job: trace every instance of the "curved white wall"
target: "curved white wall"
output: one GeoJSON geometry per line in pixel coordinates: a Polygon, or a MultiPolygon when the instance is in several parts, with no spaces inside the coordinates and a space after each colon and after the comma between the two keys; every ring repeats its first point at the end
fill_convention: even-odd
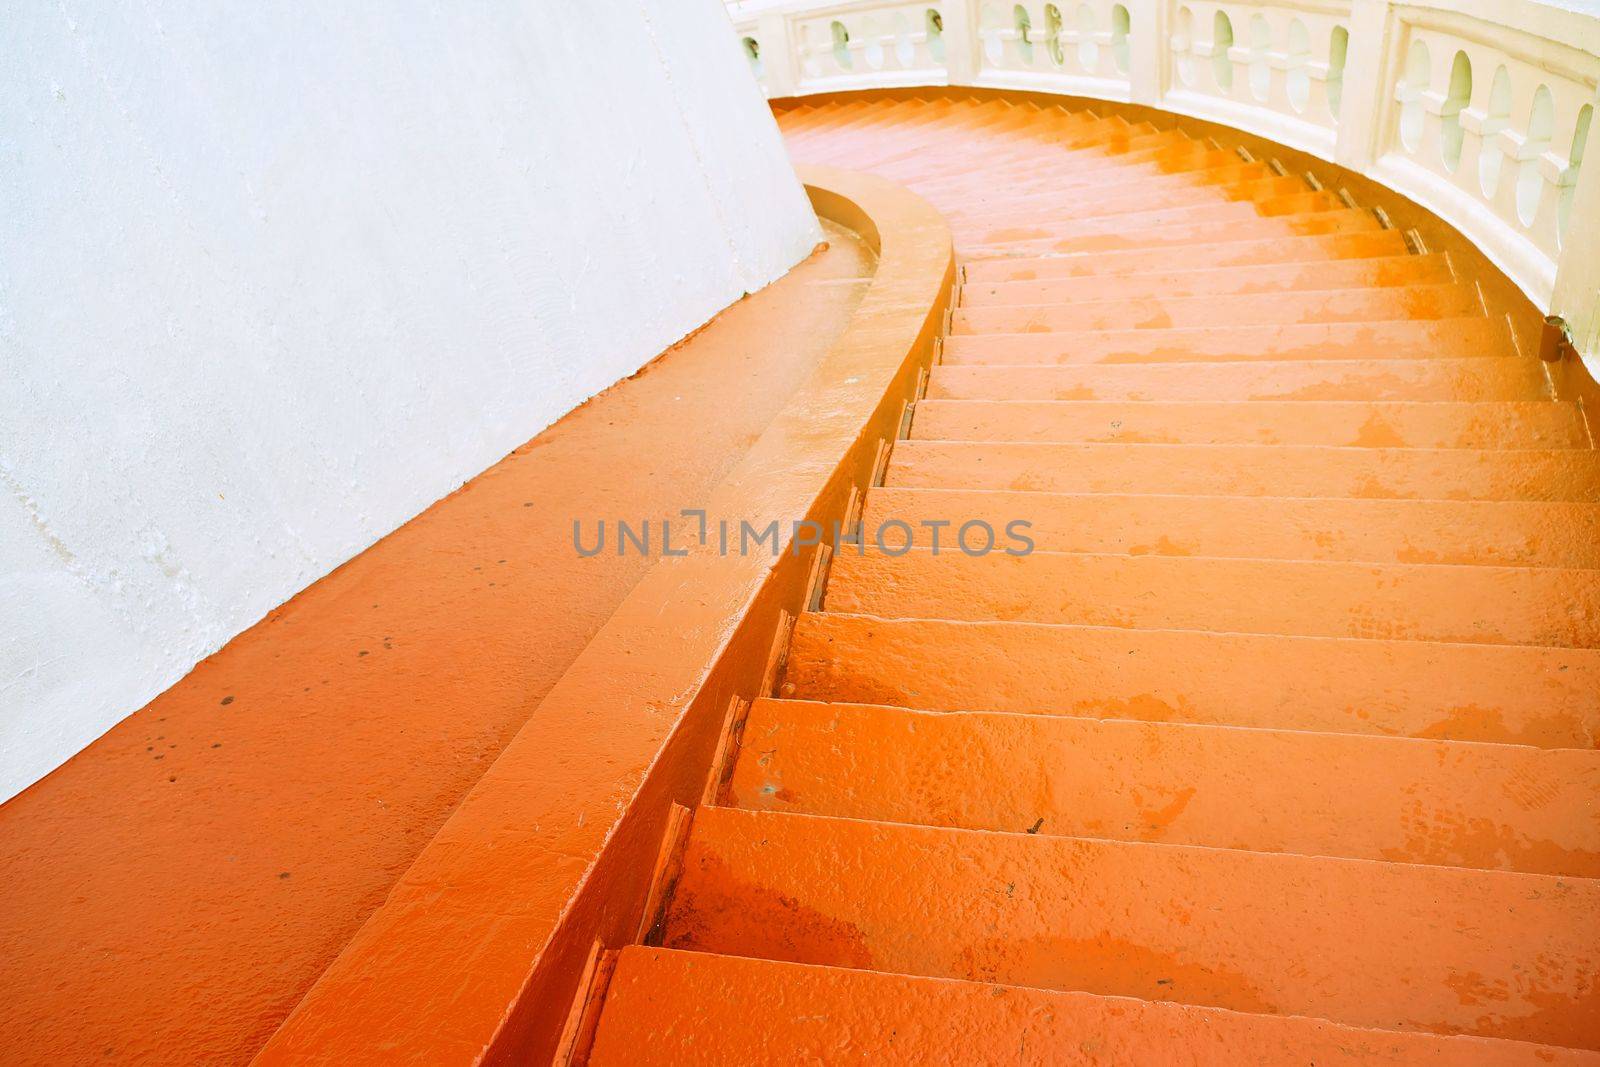
{"type": "Polygon", "coordinates": [[[778,277],[810,251],[821,234],[718,0],[615,0],[487,5],[82,3],[12,5],[0,41],[0,799],[22,789],[144,703],[240,630],[739,298],[778,277]]]}

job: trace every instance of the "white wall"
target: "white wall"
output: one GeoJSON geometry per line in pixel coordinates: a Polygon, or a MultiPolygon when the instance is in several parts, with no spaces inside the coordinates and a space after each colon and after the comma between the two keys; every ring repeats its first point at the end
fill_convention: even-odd
{"type": "Polygon", "coordinates": [[[0,28],[0,799],[20,790],[156,695],[234,634],[739,298],[785,273],[821,237],[719,0],[521,0],[482,4],[67,1],[8,4],[0,28]]]}

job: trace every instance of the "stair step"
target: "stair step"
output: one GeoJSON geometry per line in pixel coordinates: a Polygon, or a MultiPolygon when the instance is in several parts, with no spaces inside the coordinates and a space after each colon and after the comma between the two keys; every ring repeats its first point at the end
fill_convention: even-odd
{"type": "Polygon", "coordinates": [[[1212,199],[1208,202],[1161,205],[1133,202],[1114,192],[1108,192],[1105,197],[1081,197],[1075,211],[1020,211],[1013,209],[973,217],[952,219],[950,224],[959,244],[994,245],[1117,232],[1117,228],[1136,229],[1223,220],[1244,221],[1262,217],[1257,205],[1249,202],[1212,199]]]}
{"type": "Polygon", "coordinates": [[[904,440],[895,444],[886,482],[890,487],[1027,491],[1041,493],[1125,493],[1253,496],[1269,495],[1469,501],[1592,502],[1600,498],[1600,455],[1585,449],[1523,450],[1356,448],[1298,445],[1041,443],[904,440]]]}
{"type": "Polygon", "coordinates": [[[962,308],[1060,304],[1112,300],[1171,300],[1204,296],[1383,288],[1449,283],[1454,279],[1447,255],[1433,254],[1309,263],[1193,269],[1173,269],[1147,274],[1092,275],[1033,281],[966,282],[960,292],[962,308]]]}
{"type": "Polygon", "coordinates": [[[1520,744],[1546,748],[1594,748],[1600,735],[1600,652],[1591,649],[1150,630],[1036,623],[889,619],[829,611],[802,614],[794,633],[780,695],[797,699],[892,705],[938,711],[995,711],[1520,744]]]}
{"type": "Polygon", "coordinates": [[[1372,213],[1354,208],[1250,219],[1187,223],[1126,230],[1117,232],[985,245],[957,243],[959,251],[973,259],[1001,256],[1104,252],[1149,248],[1171,248],[1241,240],[1366,231],[1378,229],[1380,224],[1372,213]]]}
{"type": "MultiPolygon", "coordinates": [[[[897,555],[843,548],[834,556],[826,594],[827,609],[883,617],[1062,623],[1117,627],[1583,648],[1600,648],[1600,571],[1551,568],[1350,563],[1057,553],[967,555],[957,546],[955,527],[944,528],[939,552],[922,546],[897,555]]],[[[918,541],[927,546],[934,531],[923,529],[918,541]]]]}
{"type": "Polygon", "coordinates": [[[927,712],[887,706],[760,699],[749,712],[730,788],[730,804],[749,809],[970,829],[1140,841],[1455,866],[1588,878],[1600,877],[1600,823],[1593,817],[1593,799],[1600,786],[1600,751],[1227,727],[988,712],[927,712]]]}
{"type": "Polygon", "coordinates": [[[726,808],[701,808],[694,820],[663,928],[664,947],[826,965],[1165,1000],[1244,1011],[1319,1017],[1346,1025],[1449,1034],[1458,1032],[1588,1049],[1600,1043],[1593,967],[1600,954],[1600,883],[1596,880],[1193,847],[933,828],[726,808]]]}
{"type": "MultiPolygon", "coordinates": [[[[1342,234],[1236,239],[1184,248],[1181,263],[1189,269],[1308,263],[1405,255],[1408,251],[1404,238],[1397,230],[1381,229],[1342,234]]],[[[1096,254],[1014,256],[967,262],[962,266],[967,285],[1012,281],[1026,281],[1152,273],[1171,270],[1175,259],[1170,251],[1158,248],[1096,254]]]]}
{"type": "Polygon", "coordinates": [[[1094,196],[1091,204],[1082,196],[1010,206],[1000,210],[955,208],[944,213],[954,226],[984,226],[998,228],[1038,229],[1064,223],[1074,223],[1089,217],[1100,219],[1113,215],[1203,206],[1218,207],[1241,202],[1268,202],[1312,191],[1303,179],[1277,176],[1259,165],[1241,164],[1205,172],[1206,182],[1164,179],[1154,186],[1108,188],[1094,196]]]}
{"type": "Polygon", "coordinates": [[[1081,1067],[1120,1067],[1177,1063],[1207,1067],[1288,1062],[1342,1067],[1595,1067],[1600,1057],[1583,1051],[1518,1042],[1353,1028],[1314,1019],[1253,1014],[1155,1001],[845,969],[631,945],[617,954],[589,1063],[594,1067],[733,1067],[737,1065],[859,1062],[880,1065],[1043,1063],[1070,1062],[1081,1067]]]}
{"type": "Polygon", "coordinates": [[[1159,297],[1089,300],[1055,304],[960,307],[954,312],[951,335],[1047,333],[1065,331],[1221,327],[1394,320],[1430,320],[1482,314],[1476,289],[1451,282],[1446,284],[1360,289],[1340,289],[1258,294],[1217,294],[1193,297],[1159,297]]]}
{"type": "Polygon", "coordinates": [[[1470,359],[1199,363],[1198,362],[1040,366],[996,366],[941,364],[932,368],[927,395],[929,399],[1038,401],[1042,400],[1221,401],[1243,400],[1500,401],[1546,398],[1548,385],[1533,361],[1470,359]]]}
{"type": "Polygon", "coordinates": [[[1029,187],[1009,186],[1003,191],[985,190],[972,194],[942,195],[917,182],[921,194],[935,196],[951,224],[1080,215],[1091,200],[1097,211],[1195,202],[1200,197],[1225,204],[1241,186],[1271,181],[1275,176],[1265,164],[1223,157],[1196,160],[1188,169],[1161,171],[1114,169],[1072,180],[1046,183],[1029,187]]]}
{"type": "Polygon", "coordinates": [[[1590,449],[1587,430],[1575,404],[1541,400],[1502,402],[1238,401],[979,401],[927,399],[917,402],[911,430],[912,439],[978,442],[1092,442],[1113,443],[1306,445],[1397,448],[1485,449],[1590,449]]]}
{"type": "MultiPolygon", "coordinates": [[[[998,550],[1106,554],[1386,564],[1442,564],[1536,568],[1600,569],[1600,504],[1537,501],[1459,501],[1245,496],[1078,494],[878,489],[869,494],[865,516],[866,544],[880,552],[900,551],[907,542],[931,544],[931,523],[945,522],[947,545],[967,522],[982,521],[993,529],[998,550]]],[[[968,530],[968,546],[981,551],[986,534],[980,526],[968,530]]]]}
{"type": "Polygon", "coordinates": [[[1403,360],[1444,358],[1507,357],[1516,354],[1504,321],[1474,315],[1445,319],[1275,325],[1206,326],[1141,329],[1071,330],[1031,333],[967,335],[952,334],[943,341],[942,362],[953,364],[1061,365],[1107,363],[1310,360],[1403,360]]]}

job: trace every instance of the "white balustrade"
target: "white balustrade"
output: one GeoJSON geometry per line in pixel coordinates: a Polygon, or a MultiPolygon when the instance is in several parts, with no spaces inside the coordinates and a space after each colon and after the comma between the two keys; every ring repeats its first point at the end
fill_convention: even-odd
{"type": "Polygon", "coordinates": [[[1142,103],[1247,130],[1367,174],[1432,210],[1470,238],[1544,310],[1565,317],[1593,368],[1600,369],[1600,164],[1584,168],[1600,81],[1600,5],[1567,0],[1256,0],[932,0],[918,4],[883,0],[729,0],[729,11],[758,80],[770,96],[914,85],[974,85],[1142,103]]]}

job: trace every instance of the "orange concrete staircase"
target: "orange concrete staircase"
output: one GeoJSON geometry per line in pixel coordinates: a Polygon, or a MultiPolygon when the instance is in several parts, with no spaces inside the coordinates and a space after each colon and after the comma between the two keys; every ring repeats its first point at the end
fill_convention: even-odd
{"type": "Polygon", "coordinates": [[[569,1049],[588,1063],[1600,1064],[1600,466],[1581,410],[1551,398],[1543,374],[1450,256],[1419,249],[1370,209],[1224,146],[1113,117],[999,101],[876,100],[793,108],[782,119],[797,158],[875,171],[912,187],[951,218],[964,279],[940,359],[861,516],[866,538],[895,522],[887,551],[840,546],[815,609],[798,618],[776,692],[751,704],[703,805],[664,852],[660,910],[643,944],[604,955],[569,1049]],[[1028,521],[1033,553],[969,556],[953,547],[958,526],[1028,521]]]}

